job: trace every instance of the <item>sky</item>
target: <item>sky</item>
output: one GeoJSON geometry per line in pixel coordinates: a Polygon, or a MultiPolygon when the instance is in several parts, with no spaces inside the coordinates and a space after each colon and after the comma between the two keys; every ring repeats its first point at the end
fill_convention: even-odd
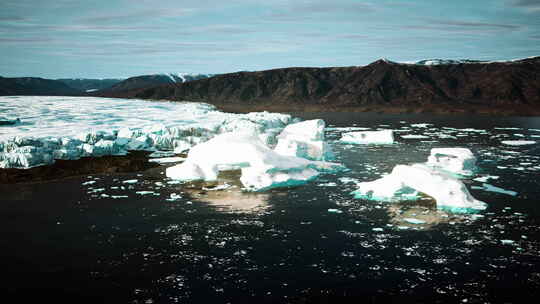
{"type": "Polygon", "coordinates": [[[82,78],[118,78],[157,73],[210,73],[214,74],[298,66],[321,67],[366,65],[381,58],[397,61],[411,61],[434,58],[453,59],[506,60],[540,55],[540,0],[287,0],[95,0],[91,1],[59,0],[0,0],[0,76],[7,77],[82,78]]]}

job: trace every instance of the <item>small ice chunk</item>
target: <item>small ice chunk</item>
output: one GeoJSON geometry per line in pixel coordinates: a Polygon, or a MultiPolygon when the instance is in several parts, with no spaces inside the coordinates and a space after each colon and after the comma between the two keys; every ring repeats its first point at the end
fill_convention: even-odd
{"type": "Polygon", "coordinates": [[[164,157],[162,158],[153,158],[149,159],[149,162],[154,162],[160,164],[164,164],[181,162],[185,160],[185,158],[181,157],[164,157]]]}
{"type": "Polygon", "coordinates": [[[536,143],[536,141],[528,140],[507,140],[505,141],[501,141],[502,144],[514,146],[527,145],[531,145],[536,143]]]}
{"type": "Polygon", "coordinates": [[[515,243],[513,240],[503,239],[499,241],[504,245],[511,245],[515,243]]]}
{"type": "Polygon", "coordinates": [[[85,185],[90,185],[96,183],[96,181],[86,181],[88,182],[84,182],[82,183],[83,187],[85,185]]]}
{"type": "Polygon", "coordinates": [[[421,128],[428,128],[426,127],[431,126],[434,124],[426,123],[419,123],[415,124],[411,124],[410,126],[412,127],[421,128]]]}
{"type": "Polygon", "coordinates": [[[470,150],[466,148],[433,148],[428,158],[427,165],[439,168],[449,172],[467,176],[472,175],[475,168],[476,158],[470,150]]]}
{"type": "Polygon", "coordinates": [[[425,224],[426,222],[426,221],[418,219],[412,218],[404,218],[403,220],[408,223],[413,224],[425,224]]]}
{"type": "Polygon", "coordinates": [[[332,208],[331,208],[327,210],[329,213],[337,213],[339,214],[344,212],[338,209],[332,208]]]}
{"type": "Polygon", "coordinates": [[[393,130],[381,130],[377,131],[373,131],[351,132],[342,134],[340,141],[343,142],[353,144],[393,144],[394,142],[393,130]]]}
{"type": "Polygon", "coordinates": [[[148,194],[159,195],[153,191],[136,191],[136,194],[143,195],[150,195],[148,194]]]}
{"type": "Polygon", "coordinates": [[[128,196],[126,195],[112,195],[111,198],[116,199],[124,198],[128,198],[128,196]]]}
{"type": "Polygon", "coordinates": [[[377,232],[381,232],[385,229],[381,228],[372,228],[372,231],[377,232]]]}
{"type": "Polygon", "coordinates": [[[429,136],[421,135],[409,134],[411,135],[401,135],[401,138],[406,139],[425,139],[430,138],[429,136]]]}
{"type": "Polygon", "coordinates": [[[138,180],[136,179],[131,179],[129,180],[125,180],[121,183],[128,184],[134,184],[138,182],[138,180]]]}
{"type": "Polygon", "coordinates": [[[508,195],[512,196],[516,196],[518,194],[516,191],[506,190],[502,188],[497,187],[490,184],[484,183],[482,186],[485,191],[494,192],[508,195]]]}
{"type": "Polygon", "coordinates": [[[488,175],[480,177],[479,177],[472,179],[475,181],[476,181],[484,183],[488,181],[490,179],[498,179],[499,177],[500,176],[495,176],[488,175]]]}

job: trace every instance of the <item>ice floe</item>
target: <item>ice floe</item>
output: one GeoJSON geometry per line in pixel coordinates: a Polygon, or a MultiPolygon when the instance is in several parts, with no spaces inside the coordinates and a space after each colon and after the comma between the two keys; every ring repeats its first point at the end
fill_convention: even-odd
{"type": "Polygon", "coordinates": [[[442,169],[449,172],[468,176],[472,175],[476,167],[476,158],[470,150],[466,148],[433,148],[428,159],[427,164],[434,167],[442,169]]]}
{"type": "Polygon", "coordinates": [[[438,208],[448,208],[456,211],[473,210],[482,210],[486,208],[486,204],[473,198],[463,183],[457,178],[439,169],[428,166],[424,164],[415,164],[411,165],[398,165],[394,167],[391,174],[385,176],[377,180],[369,182],[363,182],[358,184],[358,189],[353,192],[356,198],[363,198],[382,201],[394,201],[414,198],[417,197],[417,192],[421,192],[430,196],[435,199],[438,208]]]}
{"type": "Polygon", "coordinates": [[[394,140],[393,131],[391,130],[380,130],[378,131],[371,131],[353,132],[343,133],[340,141],[343,142],[353,144],[393,144],[394,140]]]}
{"type": "Polygon", "coordinates": [[[154,102],[150,101],[85,97],[0,97],[0,112],[9,117],[20,117],[25,123],[11,125],[0,133],[0,168],[26,168],[53,163],[55,159],[77,159],[85,156],[124,155],[130,150],[167,151],[182,152],[219,134],[240,130],[246,130],[257,133],[261,140],[268,144],[275,144],[275,138],[286,125],[293,122],[291,115],[265,112],[258,113],[238,114],[220,112],[213,106],[202,103],[180,102],[154,102]]]}
{"type": "Polygon", "coordinates": [[[243,132],[234,132],[219,135],[204,143],[197,145],[191,149],[185,162],[176,166],[167,168],[166,174],[169,178],[186,181],[193,180],[215,181],[220,171],[229,170],[241,170],[241,176],[240,180],[245,188],[252,191],[260,191],[272,188],[300,185],[314,179],[322,172],[343,170],[344,168],[341,164],[319,161],[314,161],[299,157],[280,154],[270,148],[258,138],[255,133],[243,132]]]}

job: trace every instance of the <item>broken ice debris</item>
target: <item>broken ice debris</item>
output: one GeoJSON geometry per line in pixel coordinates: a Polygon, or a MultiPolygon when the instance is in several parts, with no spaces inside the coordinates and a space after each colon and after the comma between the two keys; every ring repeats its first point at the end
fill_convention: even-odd
{"type": "Polygon", "coordinates": [[[441,169],[456,174],[468,176],[472,175],[476,167],[476,158],[470,150],[465,148],[433,148],[428,158],[427,165],[441,169]]]}
{"type": "Polygon", "coordinates": [[[186,181],[195,180],[216,181],[219,171],[230,170],[241,170],[241,176],[240,180],[247,190],[260,191],[272,188],[294,186],[304,184],[314,179],[322,172],[333,172],[345,169],[342,164],[319,161],[313,161],[294,156],[282,155],[271,149],[261,141],[255,133],[227,133],[219,135],[204,143],[197,145],[191,149],[185,162],[166,169],[166,174],[169,178],[186,181]]]}
{"type": "Polygon", "coordinates": [[[358,184],[358,189],[353,192],[356,198],[362,198],[381,201],[393,201],[406,199],[403,195],[412,194],[416,191],[424,193],[434,198],[439,208],[448,208],[455,211],[482,210],[486,209],[486,204],[473,198],[463,183],[455,177],[439,169],[428,166],[424,164],[414,164],[412,165],[398,165],[393,168],[392,173],[372,182],[363,182],[358,184]]]}
{"type": "Polygon", "coordinates": [[[394,140],[393,131],[391,130],[380,130],[378,131],[369,131],[355,132],[343,133],[340,141],[345,143],[354,144],[393,144],[394,140]]]}
{"type": "Polygon", "coordinates": [[[324,130],[325,128],[325,122],[321,119],[315,119],[287,125],[277,137],[278,141],[274,150],[281,155],[294,156],[314,160],[330,160],[334,159],[334,155],[329,144],[325,142],[324,130]]]}
{"type": "Polygon", "coordinates": [[[39,96],[22,98],[0,97],[0,101],[6,108],[4,123],[16,123],[0,131],[0,168],[27,168],[54,163],[55,159],[74,160],[85,156],[126,155],[128,150],[165,151],[181,152],[218,134],[239,130],[249,130],[257,133],[265,143],[275,141],[275,137],[285,126],[294,121],[290,115],[264,112],[260,113],[236,114],[221,112],[211,105],[199,103],[171,103],[121,99],[62,97],[39,96]],[[24,108],[26,113],[24,124],[18,124],[16,119],[12,119],[20,108],[24,108]],[[62,109],[62,115],[58,116],[52,109],[62,109]]]}

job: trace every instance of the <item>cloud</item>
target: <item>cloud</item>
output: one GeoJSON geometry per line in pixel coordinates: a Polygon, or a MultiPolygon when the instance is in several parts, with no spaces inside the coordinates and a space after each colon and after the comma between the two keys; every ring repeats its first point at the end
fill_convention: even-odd
{"type": "Polygon", "coordinates": [[[357,19],[359,14],[364,14],[373,12],[376,10],[374,5],[362,2],[353,2],[345,0],[323,1],[325,0],[312,0],[299,3],[298,2],[292,3],[288,2],[284,5],[279,6],[274,8],[275,12],[269,14],[267,19],[270,21],[289,22],[315,21],[319,22],[332,21],[330,22],[340,21],[344,21],[353,19],[357,19]]]}
{"type": "Polygon", "coordinates": [[[516,7],[525,9],[529,12],[538,13],[540,13],[540,0],[511,0],[506,2],[511,5],[516,7]]]}
{"type": "Polygon", "coordinates": [[[101,24],[129,22],[137,22],[142,21],[147,22],[149,18],[159,18],[174,17],[183,16],[190,13],[191,10],[187,9],[179,8],[168,8],[166,9],[149,9],[139,10],[123,14],[113,14],[82,18],[78,21],[84,24],[101,24]]]}
{"type": "Polygon", "coordinates": [[[500,32],[521,30],[522,26],[521,25],[501,23],[482,22],[470,21],[442,20],[426,20],[425,24],[404,26],[403,28],[417,30],[439,31],[444,32],[468,34],[490,34],[500,32]]]}

